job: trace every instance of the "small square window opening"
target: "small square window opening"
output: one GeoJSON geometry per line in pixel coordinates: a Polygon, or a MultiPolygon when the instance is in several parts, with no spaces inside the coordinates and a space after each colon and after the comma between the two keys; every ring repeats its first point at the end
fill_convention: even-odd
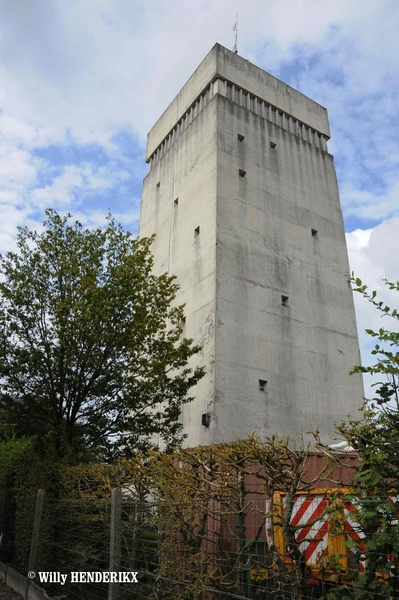
{"type": "Polygon", "coordinates": [[[277,147],[276,146],[276,143],[271,141],[270,143],[270,147],[273,148],[277,147]]]}
{"type": "Polygon", "coordinates": [[[311,233],[313,237],[316,236],[317,236],[318,232],[317,230],[312,228],[311,231],[311,233]]]}
{"type": "Polygon", "coordinates": [[[246,171],[241,169],[239,169],[239,173],[240,177],[245,177],[246,173],[246,171]]]}
{"type": "Polygon", "coordinates": [[[209,427],[210,423],[210,415],[209,413],[205,413],[201,415],[201,422],[202,426],[207,427],[209,427]]]}
{"type": "Polygon", "coordinates": [[[174,207],[176,208],[178,205],[179,200],[177,197],[174,201],[174,207]]]}
{"type": "Polygon", "coordinates": [[[200,233],[200,226],[199,226],[195,228],[194,233],[194,237],[198,237],[200,233]]]}
{"type": "Polygon", "coordinates": [[[288,303],[289,297],[284,295],[281,295],[281,301],[283,306],[288,306],[288,303]]]}
{"type": "Polygon", "coordinates": [[[266,391],[267,382],[268,381],[259,379],[259,391],[264,392],[266,391]]]}
{"type": "Polygon", "coordinates": [[[245,138],[245,136],[241,134],[237,134],[238,139],[239,141],[243,141],[245,138]]]}

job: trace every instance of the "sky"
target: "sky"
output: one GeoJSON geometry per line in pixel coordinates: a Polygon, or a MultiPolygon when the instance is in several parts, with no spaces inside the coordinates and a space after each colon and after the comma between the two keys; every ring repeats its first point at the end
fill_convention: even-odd
{"type": "MultiPolygon", "coordinates": [[[[328,108],[332,136],[328,146],[335,159],[346,232],[351,270],[391,305],[399,304],[394,292],[387,292],[382,279],[398,280],[399,226],[399,1],[395,0],[183,0],[0,0],[0,253],[15,249],[16,226],[40,228],[46,207],[53,207],[62,214],[69,211],[88,227],[104,223],[108,210],[130,231],[137,233],[142,180],[148,170],[144,160],[146,134],[216,41],[231,49],[234,43],[232,27],[238,11],[238,53],[328,108]]],[[[371,364],[370,350],[374,344],[364,332],[365,328],[395,327],[358,294],[354,294],[363,364],[371,364]]],[[[372,394],[367,380],[366,395],[372,394]]]]}

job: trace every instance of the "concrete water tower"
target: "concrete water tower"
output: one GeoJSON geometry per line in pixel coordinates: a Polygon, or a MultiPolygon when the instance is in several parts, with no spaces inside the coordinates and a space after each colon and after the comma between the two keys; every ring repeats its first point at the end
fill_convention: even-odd
{"type": "Polygon", "coordinates": [[[342,214],[333,157],[326,148],[330,133],[326,109],[238,55],[216,44],[148,134],[147,155],[150,170],[144,181],[139,236],[156,235],[154,246],[155,272],[175,274],[180,287],[177,302],[186,304],[184,334],[204,347],[198,362],[206,365],[207,374],[193,392],[197,399],[183,408],[183,422],[190,446],[239,439],[253,432],[263,435],[275,433],[294,435],[319,428],[325,441],[334,431],[334,422],[356,413],[364,398],[361,375],[347,375],[360,360],[352,292],[345,276],[349,270],[342,214]]]}

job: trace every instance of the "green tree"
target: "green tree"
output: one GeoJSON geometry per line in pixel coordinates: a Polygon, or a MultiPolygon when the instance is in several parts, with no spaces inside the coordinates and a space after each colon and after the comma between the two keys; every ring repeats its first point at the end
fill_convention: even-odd
{"type": "Polygon", "coordinates": [[[127,456],[154,446],[154,436],[158,436],[167,447],[182,441],[182,426],[179,422],[182,404],[190,401],[189,391],[203,375],[204,369],[189,367],[189,359],[201,350],[188,339],[181,339],[183,307],[172,307],[178,287],[173,278],[165,274],[157,277],[152,274],[153,259],[150,251],[152,238],[135,239],[109,216],[107,227],[90,230],[83,228],[79,222],[71,223],[69,214],[63,218],[49,208],[42,233],[23,228],[18,233],[18,250],[0,257],[0,398],[17,435],[35,436],[40,450],[52,449],[57,457],[88,450],[98,457],[127,456]]]}
{"type": "MultiPolygon", "coordinates": [[[[372,377],[377,376],[378,380],[373,385],[376,389],[377,396],[367,401],[363,408],[363,420],[359,422],[359,433],[355,427],[351,440],[356,449],[361,451],[378,471],[381,481],[386,481],[388,486],[399,485],[399,456],[397,452],[397,445],[399,439],[399,333],[382,327],[377,331],[366,329],[367,333],[378,341],[371,353],[377,360],[373,366],[354,366],[352,373],[369,373],[372,377]]],[[[376,291],[370,292],[360,279],[352,277],[353,290],[359,293],[381,312],[383,317],[391,318],[395,322],[399,322],[399,314],[397,309],[391,309],[385,302],[378,300],[376,291]]],[[[390,290],[399,291],[399,282],[395,283],[384,280],[385,284],[390,290]]],[[[348,436],[350,430],[346,430],[348,436]]]]}
{"type": "MultiPolygon", "coordinates": [[[[355,366],[352,372],[369,373],[379,379],[375,384],[377,396],[364,404],[361,420],[341,424],[337,429],[360,455],[356,474],[353,481],[356,510],[351,518],[359,523],[360,538],[357,542],[352,540],[348,542],[356,557],[365,556],[365,573],[359,577],[354,571],[354,591],[355,597],[375,599],[388,597],[399,598],[399,533],[397,525],[399,510],[399,400],[398,395],[399,373],[399,333],[381,327],[377,332],[367,328],[367,333],[378,341],[372,351],[377,360],[373,366],[355,366]]],[[[360,279],[351,277],[351,281],[355,291],[361,294],[380,311],[382,315],[397,321],[399,317],[398,311],[378,299],[375,291],[370,292],[360,279]]],[[[399,283],[393,283],[385,280],[385,284],[392,290],[399,291],[399,283]]]]}
{"type": "MultiPolygon", "coordinates": [[[[377,362],[373,365],[368,367],[358,366],[354,367],[353,372],[358,372],[383,375],[384,379],[375,383],[374,386],[380,386],[377,390],[378,397],[373,399],[373,404],[377,404],[381,411],[392,418],[399,413],[399,331],[391,331],[381,327],[377,332],[370,329],[366,329],[367,333],[374,338],[378,339],[379,343],[375,345],[375,347],[371,354],[377,357],[377,362]]],[[[382,316],[389,317],[399,322],[399,313],[397,309],[391,309],[385,302],[378,300],[376,291],[369,292],[368,287],[358,278],[351,277],[350,280],[352,282],[354,291],[358,292],[382,313],[382,316]]],[[[390,282],[385,279],[385,285],[391,290],[399,292],[399,282],[390,282]]]]}

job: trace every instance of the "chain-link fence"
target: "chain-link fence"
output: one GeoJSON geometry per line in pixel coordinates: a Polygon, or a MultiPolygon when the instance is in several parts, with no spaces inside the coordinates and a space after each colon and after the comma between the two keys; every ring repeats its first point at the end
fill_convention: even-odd
{"type": "Polygon", "coordinates": [[[86,600],[108,599],[195,600],[254,600],[322,598],[399,598],[397,543],[397,516],[399,508],[395,499],[367,499],[368,505],[382,507],[373,523],[364,501],[331,492],[299,494],[295,497],[289,527],[284,529],[285,498],[276,496],[272,514],[265,518],[266,505],[248,502],[241,511],[229,510],[219,502],[196,503],[138,502],[115,490],[107,500],[51,500],[40,491],[36,498],[18,498],[13,502],[3,495],[0,504],[0,560],[10,563],[22,574],[28,575],[52,597],[58,596],[86,600]],[[272,525],[273,545],[270,537],[272,525]]]}

